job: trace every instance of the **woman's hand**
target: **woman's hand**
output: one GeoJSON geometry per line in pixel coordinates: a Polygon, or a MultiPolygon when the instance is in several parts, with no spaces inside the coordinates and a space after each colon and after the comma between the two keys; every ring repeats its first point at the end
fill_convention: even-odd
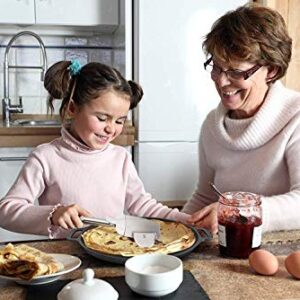
{"type": "Polygon", "coordinates": [[[190,218],[186,221],[190,224],[198,228],[202,227],[208,230],[213,234],[216,234],[218,230],[217,210],[218,206],[218,202],[215,202],[203,208],[190,216],[190,218]]]}
{"type": "Polygon", "coordinates": [[[92,215],[86,210],[76,204],[71,204],[73,205],[65,206],[61,206],[56,209],[52,215],[51,221],[53,225],[60,226],[65,229],[79,228],[83,227],[83,224],[81,220],[80,221],[80,216],[86,216],[88,217],[92,215]]]}

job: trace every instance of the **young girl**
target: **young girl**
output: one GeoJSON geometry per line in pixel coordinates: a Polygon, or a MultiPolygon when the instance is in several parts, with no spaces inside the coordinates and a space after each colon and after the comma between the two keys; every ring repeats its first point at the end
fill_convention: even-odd
{"type": "Polygon", "coordinates": [[[48,68],[45,79],[45,87],[50,94],[49,105],[53,110],[53,99],[62,99],[60,113],[64,124],[61,131],[61,137],[56,139],[49,143],[40,145],[31,153],[23,167],[16,181],[7,194],[0,202],[0,226],[11,231],[44,235],[48,233],[50,238],[64,237],[69,229],[83,226],[79,216],[110,217],[116,217],[125,213],[138,216],[166,218],[185,222],[188,215],[162,205],[145,192],[143,184],[138,176],[130,155],[123,147],[114,145],[110,143],[121,133],[129,110],[135,107],[142,98],[143,92],[140,86],[132,81],[126,81],[117,70],[99,63],[89,63],[82,68],[77,61],[61,61],[48,68]],[[38,198],[39,206],[33,205],[38,198]]]}

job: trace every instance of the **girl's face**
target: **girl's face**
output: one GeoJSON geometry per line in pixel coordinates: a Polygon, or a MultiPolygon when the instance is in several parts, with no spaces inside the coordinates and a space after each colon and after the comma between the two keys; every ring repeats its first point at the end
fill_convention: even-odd
{"type": "MultiPolygon", "coordinates": [[[[268,79],[274,76],[273,72],[269,72],[267,66],[262,66],[247,79],[242,78],[237,80],[228,78],[224,72],[221,73],[213,79],[217,90],[221,98],[223,105],[231,111],[234,118],[247,118],[253,116],[258,111],[264,100],[268,90],[268,85],[267,83],[268,79]]],[[[224,71],[229,70],[235,70],[246,71],[255,66],[255,64],[244,62],[237,62],[233,63],[229,66],[214,60],[214,65],[220,68],[224,71]]]]}
{"type": "Polygon", "coordinates": [[[79,107],[72,101],[70,102],[68,112],[72,120],[70,131],[72,135],[90,148],[100,150],[117,137],[121,133],[126,120],[130,105],[129,98],[120,93],[112,91],[102,93],[98,98],[94,99],[87,104],[79,107]]]}

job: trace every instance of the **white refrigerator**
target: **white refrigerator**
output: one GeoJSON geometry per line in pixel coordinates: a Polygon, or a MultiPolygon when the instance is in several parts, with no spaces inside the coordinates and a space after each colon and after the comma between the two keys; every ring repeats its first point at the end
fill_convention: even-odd
{"type": "Polygon", "coordinates": [[[175,200],[186,200],[190,198],[196,186],[198,174],[198,139],[201,125],[209,111],[217,106],[219,98],[209,74],[203,68],[205,57],[202,50],[202,44],[203,38],[209,31],[213,22],[226,12],[248,2],[244,0],[229,0],[225,1],[215,0],[204,1],[200,0],[138,0],[133,2],[133,78],[140,83],[144,91],[144,96],[138,108],[134,111],[133,116],[134,123],[137,130],[137,138],[133,153],[133,158],[139,174],[144,183],[146,190],[152,194],[158,201],[175,200]]]}

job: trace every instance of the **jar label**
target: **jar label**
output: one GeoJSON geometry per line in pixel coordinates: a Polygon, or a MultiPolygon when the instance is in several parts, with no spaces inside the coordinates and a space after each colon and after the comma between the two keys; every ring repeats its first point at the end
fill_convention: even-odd
{"type": "Polygon", "coordinates": [[[258,226],[257,226],[253,228],[253,233],[252,244],[252,248],[255,248],[260,246],[261,245],[262,233],[262,225],[258,226]]]}
{"type": "Polygon", "coordinates": [[[226,238],[226,230],[225,226],[218,224],[218,235],[219,245],[224,246],[222,247],[227,247],[226,238]]]}

